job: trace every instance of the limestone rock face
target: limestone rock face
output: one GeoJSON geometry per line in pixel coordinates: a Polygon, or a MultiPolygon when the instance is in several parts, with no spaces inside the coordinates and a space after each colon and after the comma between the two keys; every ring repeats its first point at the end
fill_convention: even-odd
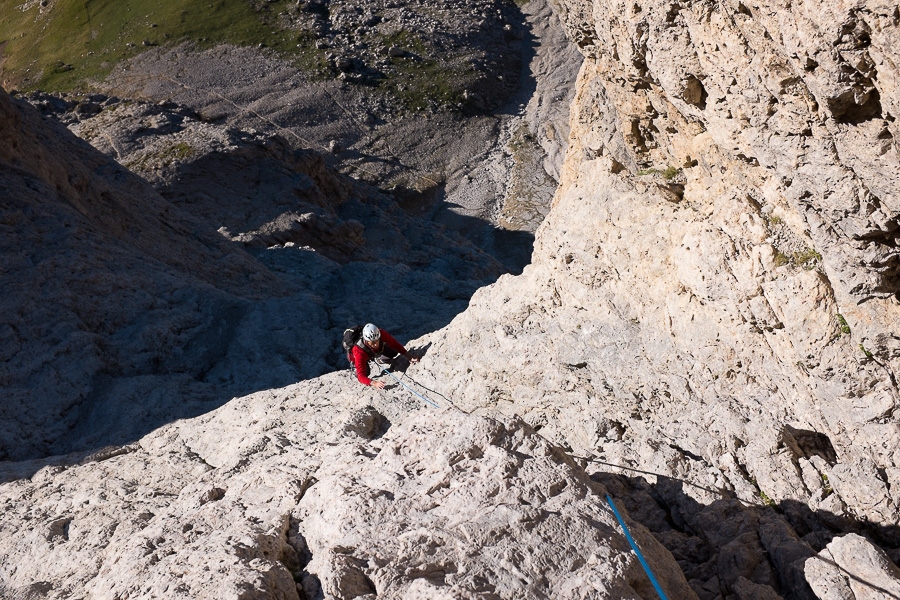
{"type": "MultiPolygon", "coordinates": [[[[39,594],[45,598],[84,596],[99,598],[522,598],[536,595],[557,598],[653,598],[652,588],[605,501],[606,488],[588,478],[578,464],[520,420],[470,416],[456,410],[417,407],[402,388],[380,394],[371,388],[355,388],[348,373],[336,373],[307,382],[238,399],[203,417],[166,426],[130,446],[74,464],[47,465],[30,477],[0,486],[0,556],[0,594],[39,594]]],[[[639,524],[629,523],[662,585],[678,598],[695,598],[670,554],[639,524]]]]}
{"type": "MultiPolygon", "coordinates": [[[[532,263],[520,277],[505,276],[478,292],[448,327],[415,341],[425,358],[409,375],[445,408],[420,412],[406,391],[359,388],[345,372],[240,398],[202,417],[170,424],[133,443],[85,453],[5,464],[0,472],[0,593],[24,596],[304,598],[654,598],[602,498],[610,490],[630,515],[638,542],[673,599],[876,598],[899,594],[900,467],[898,413],[900,220],[898,130],[897,6],[875,0],[831,3],[763,2],[678,3],[558,0],[557,11],[584,56],[571,113],[568,148],[552,210],[539,230],[532,263]]],[[[254,256],[272,272],[294,274],[278,282],[240,251],[225,261],[257,288],[313,289],[336,294],[355,286],[427,290],[459,303],[451,273],[470,273],[457,264],[479,254],[461,249],[448,259],[426,251],[427,273],[354,263],[351,249],[332,255],[288,253],[277,237],[295,226],[258,213],[250,227],[222,232],[232,239],[267,248],[254,256]]],[[[247,381],[246,373],[270,360],[265,346],[243,341],[228,346],[226,357],[257,355],[261,363],[176,357],[186,366],[207,365],[213,381],[247,381]]],[[[240,291],[208,276],[222,271],[201,254],[196,286],[210,285],[225,308],[203,313],[211,324],[225,320],[240,291]]],[[[273,299],[229,330],[242,340],[287,314],[273,299]]],[[[6,167],[19,194],[32,184],[65,191],[63,175],[23,176],[16,143],[6,167]]],[[[295,310],[313,323],[348,322],[353,314],[345,305],[328,312],[313,298],[299,293],[295,310]]],[[[6,329],[3,345],[35,364],[63,353],[24,353],[18,325],[6,329]]],[[[65,378],[62,359],[7,388],[65,378]]],[[[406,299],[398,293],[371,309],[388,319],[406,299]]],[[[129,386],[130,407],[161,393],[129,386]]],[[[410,318],[423,327],[436,304],[424,303],[410,318]]],[[[219,347],[213,326],[194,348],[219,347]]],[[[92,383],[110,399],[126,397],[120,388],[92,383]]],[[[184,222],[209,223],[213,201],[197,207],[205,216],[184,222]]],[[[24,218],[12,211],[6,230],[15,233],[24,218]]],[[[119,336],[130,339],[142,330],[122,326],[119,336]]],[[[328,238],[296,238],[330,248],[328,238]]],[[[34,314],[18,303],[6,314],[34,314]]],[[[56,330],[42,331],[39,340],[57,340],[56,330]]],[[[188,305],[207,306],[188,293],[188,305]]]]}
{"type": "Polygon", "coordinates": [[[237,316],[247,305],[249,298],[263,294],[283,295],[283,288],[261,264],[186,213],[173,207],[141,180],[58,126],[43,122],[36,112],[13,102],[0,91],[0,128],[5,142],[0,150],[0,175],[3,187],[0,246],[3,263],[0,280],[4,292],[0,301],[0,384],[4,389],[0,435],[0,458],[16,459],[47,451],[53,440],[77,426],[79,419],[88,418],[82,402],[94,391],[112,392],[115,375],[143,375],[149,388],[163,366],[175,371],[189,403],[194,392],[189,383],[191,370],[210,364],[212,348],[185,348],[191,338],[219,339],[226,333],[213,322],[212,314],[237,316]]]}
{"type": "MultiPolygon", "coordinates": [[[[429,337],[428,382],[463,408],[518,413],[550,439],[599,464],[624,466],[690,483],[667,507],[707,506],[723,496],[780,508],[793,531],[779,544],[761,535],[776,574],[769,585],[780,593],[809,594],[798,561],[821,550],[835,531],[854,531],[867,522],[886,549],[899,546],[896,487],[900,441],[896,371],[900,365],[897,238],[900,227],[897,60],[891,44],[900,34],[895,6],[874,2],[818,4],[725,2],[714,5],[599,1],[557,3],[568,31],[585,56],[572,109],[569,150],[551,213],[539,230],[532,263],[519,278],[506,278],[476,294],[467,310],[444,331],[429,337]],[[772,545],[795,549],[773,560],[772,545]]],[[[737,578],[725,590],[738,595],[737,578]]]]}
{"type": "Polygon", "coordinates": [[[860,600],[870,598],[887,598],[900,594],[900,569],[878,548],[864,538],[856,534],[850,534],[833,540],[818,556],[808,558],[806,569],[807,579],[819,598],[860,600]]]}

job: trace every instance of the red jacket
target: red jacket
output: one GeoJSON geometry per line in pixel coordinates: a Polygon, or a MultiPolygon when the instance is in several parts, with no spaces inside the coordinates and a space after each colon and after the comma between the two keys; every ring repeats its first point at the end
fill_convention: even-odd
{"type": "MultiPolygon", "coordinates": [[[[357,344],[350,349],[351,359],[355,367],[358,380],[363,384],[369,386],[371,384],[369,364],[369,360],[379,356],[380,352],[372,350],[373,355],[369,355],[366,351],[357,344]]],[[[386,345],[389,348],[394,350],[401,355],[405,356],[409,353],[402,345],[385,330],[379,328],[382,346],[386,345]]]]}

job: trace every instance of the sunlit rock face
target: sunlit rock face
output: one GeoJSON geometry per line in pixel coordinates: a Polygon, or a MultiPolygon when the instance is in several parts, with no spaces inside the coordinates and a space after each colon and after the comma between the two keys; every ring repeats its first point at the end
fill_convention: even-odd
{"type": "MultiPolygon", "coordinates": [[[[900,194],[898,63],[893,41],[899,37],[897,7],[881,3],[624,3],[558,2],[565,27],[585,56],[571,113],[569,150],[550,215],[539,229],[533,261],[520,278],[506,278],[476,294],[468,310],[431,341],[431,381],[462,405],[520,414],[549,438],[599,462],[624,465],[691,482],[683,491],[703,506],[732,495],[754,504],[777,504],[812,551],[825,546],[811,537],[868,526],[883,547],[896,549],[900,474],[896,371],[900,363],[898,251],[900,194]]],[[[791,589],[789,568],[766,584],[782,593],[791,589]]]]}
{"type": "MultiPolygon", "coordinates": [[[[315,599],[390,598],[516,599],[537,595],[558,598],[651,598],[655,593],[605,499],[607,489],[587,477],[583,469],[521,420],[470,416],[448,406],[440,410],[415,406],[402,387],[383,392],[357,386],[345,372],[237,399],[209,414],[163,427],[136,443],[85,457],[79,464],[51,465],[0,487],[0,551],[5,558],[0,569],[0,592],[4,597],[197,598],[315,599]]],[[[679,598],[695,598],[672,555],[641,526],[631,521],[631,529],[660,581],[679,598]]]]}
{"type": "MultiPolygon", "coordinates": [[[[426,353],[407,379],[444,408],[426,409],[400,386],[381,394],[340,373],[234,400],[215,412],[156,430],[136,442],[96,453],[4,465],[1,592],[59,597],[81,594],[138,597],[390,598],[655,597],[602,499],[609,491],[633,519],[635,534],[671,598],[878,598],[898,590],[900,466],[895,370],[900,362],[898,320],[898,174],[897,7],[875,2],[808,4],[602,2],[558,2],[557,11],[584,56],[570,119],[568,152],[551,212],[539,230],[531,266],[479,291],[449,326],[412,343],[426,353]]],[[[255,265],[235,261],[253,277],[255,265]]]]}

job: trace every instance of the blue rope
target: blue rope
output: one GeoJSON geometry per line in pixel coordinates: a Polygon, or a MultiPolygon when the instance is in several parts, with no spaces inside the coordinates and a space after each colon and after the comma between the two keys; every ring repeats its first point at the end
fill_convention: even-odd
{"type": "Polygon", "coordinates": [[[440,408],[437,404],[424,396],[420,394],[405,384],[386,368],[380,365],[379,364],[379,368],[384,372],[391,376],[394,380],[411,392],[435,408],[440,408]]]}
{"type": "Polygon", "coordinates": [[[661,600],[669,600],[656,579],[644,557],[635,542],[609,494],[607,494],[606,499],[612,509],[615,516],[623,530],[628,541],[638,558],[641,564],[648,576],[653,586],[657,592],[661,600]]]}

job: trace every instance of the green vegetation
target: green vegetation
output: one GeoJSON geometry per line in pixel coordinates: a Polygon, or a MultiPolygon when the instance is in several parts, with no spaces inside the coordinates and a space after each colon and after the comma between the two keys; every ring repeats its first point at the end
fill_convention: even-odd
{"type": "Polygon", "coordinates": [[[403,58],[391,60],[398,72],[382,84],[392,95],[402,100],[410,110],[419,110],[427,108],[430,102],[434,102],[439,105],[455,105],[463,102],[462,89],[454,85],[448,75],[446,66],[434,60],[426,59],[415,62],[403,58]]]}
{"type": "Polygon", "coordinates": [[[662,173],[662,175],[667,181],[671,181],[673,179],[679,174],[681,170],[677,168],[672,166],[668,166],[662,173]]]}
{"type": "Polygon", "coordinates": [[[808,269],[813,269],[822,259],[822,257],[815,249],[809,248],[805,250],[794,254],[791,261],[795,266],[799,266],[808,269]]]}
{"type": "Polygon", "coordinates": [[[667,182],[672,180],[683,170],[669,165],[666,169],[661,171],[655,168],[651,168],[639,170],[636,174],[637,176],[656,175],[661,175],[667,182]]]}
{"type": "Polygon", "coordinates": [[[194,155],[194,150],[192,146],[184,142],[175,144],[165,152],[163,159],[164,164],[179,163],[194,155]]]}
{"type": "Polygon", "coordinates": [[[840,313],[836,314],[836,319],[839,325],[840,330],[842,334],[850,334],[851,330],[845,318],[840,314],[840,313]]]}
{"type": "Polygon", "coordinates": [[[774,263],[776,267],[780,267],[790,263],[790,258],[784,254],[780,250],[776,250],[774,258],[774,263]]]}
{"type": "Polygon", "coordinates": [[[822,260],[822,256],[814,249],[809,248],[805,250],[793,253],[790,255],[786,255],[779,250],[776,250],[774,260],[775,266],[778,267],[789,264],[795,267],[801,267],[808,270],[816,268],[822,260]]]}
{"type": "Polygon", "coordinates": [[[862,343],[859,344],[859,348],[868,360],[874,358],[873,354],[864,347],[862,343]]]}
{"type": "Polygon", "coordinates": [[[247,0],[161,0],[152,3],[136,0],[55,0],[45,8],[34,2],[27,10],[10,7],[0,13],[0,62],[7,87],[64,91],[87,89],[91,81],[105,78],[116,64],[154,46],[175,44],[191,39],[202,48],[224,43],[248,46],[264,46],[296,61],[298,68],[314,73],[324,62],[324,52],[316,49],[312,36],[281,28],[277,25],[278,15],[297,4],[288,0],[252,3],[247,0]]]}
{"type": "MultiPolygon", "coordinates": [[[[400,99],[412,110],[426,109],[431,101],[440,105],[457,105],[463,101],[462,93],[465,89],[463,85],[454,85],[454,81],[463,81],[462,73],[454,73],[453,63],[452,59],[446,59],[439,62],[428,57],[429,49],[419,36],[409,31],[402,31],[382,38],[385,47],[396,46],[415,56],[390,57],[393,74],[381,85],[395,97],[400,99]]],[[[472,79],[470,74],[466,79],[472,79]]]]}
{"type": "Polygon", "coordinates": [[[833,489],[830,483],[828,478],[826,474],[821,474],[821,478],[823,483],[824,491],[824,496],[827,497],[833,493],[833,489]]]}
{"type": "Polygon", "coordinates": [[[192,157],[195,153],[195,149],[190,145],[184,142],[179,142],[156,152],[149,152],[136,160],[123,164],[126,168],[137,171],[162,166],[169,166],[180,163],[192,157]]]}
{"type": "Polygon", "coordinates": [[[757,490],[758,494],[762,501],[765,506],[772,507],[776,507],[776,503],[762,490],[758,484],[757,480],[754,478],[749,481],[757,490]]]}
{"type": "MultiPolygon", "coordinates": [[[[249,47],[264,47],[290,61],[300,71],[317,78],[330,78],[338,75],[326,56],[327,51],[316,47],[317,35],[311,30],[289,28],[292,18],[300,14],[306,3],[294,0],[162,0],[152,3],[135,0],[55,0],[43,8],[35,1],[25,11],[18,8],[0,11],[0,64],[4,86],[9,89],[73,92],[90,92],[93,83],[103,80],[121,63],[155,46],[174,46],[188,40],[201,49],[224,43],[249,47]]],[[[456,106],[463,102],[463,92],[480,76],[463,58],[435,60],[429,47],[415,32],[400,32],[371,41],[374,45],[397,46],[410,54],[391,58],[391,67],[383,80],[366,81],[401,100],[410,109],[424,109],[434,104],[456,106]]]]}
{"type": "Polygon", "coordinates": [[[768,497],[766,493],[760,489],[759,491],[759,495],[765,505],[769,507],[775,507],[776,503],[772,499],[768,497]]]}
{"type": "MultiPolygon", "coordinates": [[[[396,46],[405,50],[419,55],[423,55],[427,54],[427,47],[417,34],[405,30],[383,37],[385,47],[396,46]]],[[[402,63],[404,59],[394,60],[394,64],[402,63]]]]}

